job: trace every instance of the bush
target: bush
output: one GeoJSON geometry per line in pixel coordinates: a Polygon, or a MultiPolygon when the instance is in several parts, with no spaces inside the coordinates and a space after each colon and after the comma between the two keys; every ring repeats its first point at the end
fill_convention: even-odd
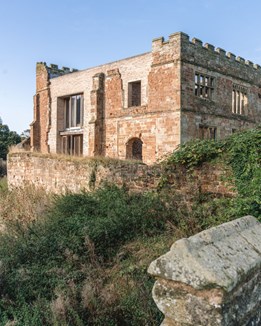
{"type": "Polygon", "coordinates": [[[6,225],[13,224],[26,225],[42,216],[47,209],[51,207],[52,195],[48,194],[42,189],[37,189],[34,187],[29,185],[22,188],[16,188],[12,190],[8,190],[6,177],[5,178],[0,179],[0,222],[6,225]]]}
{"type": "Polygon", "coordinates": [[[93,193],[69,194],[56,197],[50,205],[50,198],[32,189],[8,191],[5,186],[0,187],[0,213],[4,220],[8,222],[8,232],[0,237],[0,278],[1,282],[0,325],[6,325],[7,322],[16,321],[16,325],[138,325],[159,325],[162,317],[151,298],[152,281],[147,274],[146,269],[149,263],[169,248],[170,244],[180,237],[187,237],[208,228],[250,213],[260,218],[260,128],[235,135],[228,139],[219,143],[207,142],[188,144],[173,154],[165,164],[165,168],[171,173],[173,165],[183,164],[189,170],[205,161],[214,159],[223,160],[233,168],[238,194],[235,198],[217,198],[212,194],[198,194],[188,206],[177,194],[170,192],[168,188],[162,190],[157,193],[131,194],[114,186],[108,186],[93,193]],[[46,204],[42,205],[42,198],[49,198],[44,200],[46,204]]]}
{"type": "MultiPolygon", "coordinates": [[[[223,140],[217,142],[208,140],[196,140],[182,145],[164,162],[165,174],[169,173],[172,168],[179,165],[184,165],[188,172],[192,172],[194,167],[200,166],[203,162],[209,162],[214,159],[218,159],[228,165],[232,167],[233,175],[235,182],[236,189],[239,195],[233,202],[235,206],[231,207],[231,215],[242,216],[248,214],[256,216],[261,220],[261,160],[261,127],[239,132],[223,140]]],[[[161,185],[164,185],[167,179],[163,173],[161,185]]]]}
{"type": "Polygon", "coordinates": [[[204,162],[209,161],[219,156],[222,151],[222,143],[211,140],[193,140],[182,145],[176,150],[173,153],[170,157],[166,160],[165,165],[171,165],[175,164],[179,165],[181,164],[186,166],[190,170],[195,167],[198,166],[204,162]]]}
{"type": "Polygon", "coordinates": [[[236,202],[238,214],[244,215],[248,214],[256,216],[261,222],[261,144],[261,128],[258,128],[235,134],[223,142],[227,153],[227,163],[232,167],[236,185],[239,195],[236,202]]]}
{"type": "MultiPolygon", "coordinates": [[[[149,194],[128,194],[126,190],[113,186],[109,186],[104,189],[98,190],[95,194],[83,193],[79,195],[70,194],[56,198],[53,208],[45,218],[25,226],[18,224],[13,225],[8,234],[1,237],[0,242],[0,258],[4,267],[1,274],[3,289],[3,295],[2,306],[14,319],[25,320],[21,310],[26,311],[26,307],[32,305],[40,300],[46,300],[50,302],[56,298],[55,291],[61,292],[68,291],[68,284],[72,284],[77,288],[81,288],[85,280],[89,277],[90,270],[102,264],[109,264],[109,259],[113,258],[121,245],[139,236],[151,236],[157,234],[165,228],[165,221],[164,206],[157,195],[149,194]],[[20,311],[18,315],[13,313],[11,307],[4,302],[10,301],[14,303],[16,312],[20,311]]],[[[77,318],[85,323],[89,320],[85,311],[78,303],[73,310],[77,317],[72,317],[72,313],[67,312],[69,318],[77,318]]]]}

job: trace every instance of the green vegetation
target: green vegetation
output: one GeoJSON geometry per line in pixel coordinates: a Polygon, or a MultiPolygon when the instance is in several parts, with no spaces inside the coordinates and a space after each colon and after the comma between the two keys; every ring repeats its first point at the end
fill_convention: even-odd
{"type": "Polygon", "coordinates": [[[0,158],[4,159],[5,161],[8,152],[8,148],[12,145],[18,144],[21,140],[20,136],[14,131],[10,131],[8,126],[1,123],[0,124],[0,158]]]}
{"type": "Polygon", "coordinates": [[[209,141],[196,141],[186,144],[176,151],[165,161],[165,174],[175,166],[181,164],[185,166],[190,173],[196,167],[207,161],[216,160],[231,167],[233,172],[233,176],[238,194],[233,203],[232,208],[235,212],[229,211],[229,213],[238,216],[250,214],[260,218],[261,212],[261,139],[261,127],[235,134],[224,140],[219,142],[209,141]]]}
{"type": "Polygon", "coordinates": [[[260,129],[234,135],[221,143],[199,142],[185,145],[173,154],[164,164],[161,188],[155,193],[131,194],[124,188],[120,189],[111,185],[92,193],[69,194],[53,197],[29,187],[24,190],[17,189],[12,191],[7,190],[4,181],[0,182],[0,216],[7,228],[0,238],[0,272],[1,288],[0,311],[0,325],[4,325],[8,322],[16,321],[15,325],[112,325],[159,325],[162,318],[151,297],[151,291],[154,281],[147,274],[146,270],[151,261],[168,250],[171,244],[180,237],[186,237],[213,226],[247,214],[252,214],[260,219],[260,152],[261,144],[260,129]],[[193,168],[201,165],[206,160],[213,160],[231,166],[238,195],[233,198],[217,198],[210,194],[193,195],[190,203],[180,200],[180,196],[168,188],[166,175],[181,164],[193,175],[193,168]]]}

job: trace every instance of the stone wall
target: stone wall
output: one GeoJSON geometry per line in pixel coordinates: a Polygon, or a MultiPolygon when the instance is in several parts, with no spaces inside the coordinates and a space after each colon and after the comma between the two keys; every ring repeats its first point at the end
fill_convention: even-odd
{"type": "MultiPolygon", "coordinates": [[[[51,102],[50,79],[57,77],[63,76],[76,71],[76,69],[70,69],[66,67],[62,67],[60,70],[57,65],[53,64],[47,66],[45,62],[38,62],[36,65],[36,93],[33,99],[34,105],[34,116],[33,121],[30,126],[31,127],[30,136],[30,144],[33,151],[39,151],[43,153],[47,153],[50,151],[48,139],[49,132],[52,124],[51,109],[51,102]]],[[[57,144],[56,147],[57,150],[57,144]]]]}
{"type": "MultiPolygon", "coordinates": [[[[66,96],[80,93],[84,95],[84,103],[83,126],[78,132],[83,133],[83,155],[88,156],[93,156],[100,152],[103,156],[107,156],[122,159],[126,159],[126,145],[129,139],[135,137],[139,137],[142,141],[144,145],[144,162],[155,162],[156,143],[154,130],[159,116],[158,109],[152,112],[148,108],[148,82],[147,78],[151,63],[151,54],[147,53],[141,55],[92,68],[55,78],[50,80],[51,112],[51,125],[49,133],[48,142],[51,153],[59,152],[60,132],[64,130],[64,106],[58,104],[66,96]],[[136,107],[128,107],[128,83],[137,80],[141,81],[141,105],[136,107]]],[[[166,139],[170,136],[167,133],[166,139]]],[[[163,154],[160,153],[157,157],[163,154]]]]}
{"type": "Polygon", "coordinates": [[[261,225],[254,217],[247,216],[202,232],[189,238],[176,241],[169,252],[151,263],[148,272],[157,278],[153,291],[153,297],[159,309],[164,313],[165,318],[161,326],[257,326],[261,325],[261,225]]]}
{"type": "Polygon", "coordinates": [[[261,106],[260,93],[261,95],[260,81],[261,67],[253,63],[224,50],[207,43],[204,46],[202,41],[195,38],[190,41],[188,36],[184,35],[181,50],[181,83],[182,87],[181,96],[181,105],[182,109],[181,116],[181,142],[183,143],[191,139],[200,138],[200,127],[208,128],[206,127],[216,128],[216,135],[217,139],[221,139],[230,135],[233,131],[249,128],[253,128],[256,124],[261,122],[261,106]],[[213,95],[208,97],[200,96],[195,96],[195,75],[197,74],[213,78],[213,95]],[[245,90],[247,94],[242,112],[242,114],[234,113],[232,107],[233,103],[232,96],[234,85],[245,90]]]}
{"type": "MultiPolygon", "coordinates": [[[[174,150],[179,144],[195,138],[223,138],[240,129],[251,128],[261,122],[261,89],[260,85],[261,67],[250,62],[209,44],[203,45],[201,41],[195,38],[190,41],[187,34],[179,32],[170,35],[167,41],[162,38],[153,39],[151,52],[80,71],[71,70],[67,67],[59,69],[57,65],[48,66],[44,63],[38,63],[36,71],[36,94],[34,100],[34,120],[31,131],[32,149],[43,152],[58,153],[65,152],[62,148],[63,141],[68,143],[72,153],[74,147],[72,138],[79,137],[81,150],[84,156],[92,156],[99,155],[122,159],[127,159],[127,144],[138,138],[142,144],[142,160],[147,164],[152,164],[174,150]],[[81,123],[69,125],[65,123],[66,117],[65,102],[73,95],[79,95],[83,98],[81,123]],[[213,96],[196,95],[195,75],[202,77],[212,78],[213,85],[207,87],[213,96]],[[244,108],[240,114],[234,112],[232,96],[244,108]],[[235,89],[244,91],[244,101],[237,97],[235,89]],[[129,99],[135,94],[135,104],[129,99]]],[[[199,88],[205,92],[206,87],[200,84],[199,88]]]]}
{"type": "Polygon", "coordinates": [[[160,176],[158,169],[141,164],[134,163],[126,161],[102,159],[97,159],[61,157],[57,155],[46,155],[27,152],[29,153],[17,153],[9,154],[8,159],[8,184],[10,188],[23,186],[27,184],[32,184],[38,187],[42,187],[49,192],[60,193],[65,193],[66,191],[77,192],[84,190],[91,191],[102,186],[106,183],[112,183],[118,186],[126,185],[132,190],[140,191],[148,189],[156,189],[160,176]]]}
{"type": "MultiPolygon", "coordinates": [[[[161,182],[162,178],[163,169],[160,165],[150,166],[133,162],[109,159],[94,159],[69,157],[54,155],[46,155],[29,152],[13,153],[8,155],[8,181],[9,187],[18,187],[28,183],[33,184],[37,187],[43,187],[48,191],[56,193],[63,193],[68,190],[74,192],[78,192],[85,188],[88,191],[93,190],[101,186],[107,182],[121,186],[126,185],[130,190],[137,191],[156,190],[161,182]]],[[[198,168],[191,173],[187,173],[186,169],[169,171],[167,176],[165,185],[166,191],[178,192],[184,201],[189,201],[192,197],[202,193],[213,193],[217,195],[228,196],[233,196],[234,192],[232,184],[227,181],[231,173],[229,169],[219,165],[211,165],[205,164],[202,168],[198,168]]]]}

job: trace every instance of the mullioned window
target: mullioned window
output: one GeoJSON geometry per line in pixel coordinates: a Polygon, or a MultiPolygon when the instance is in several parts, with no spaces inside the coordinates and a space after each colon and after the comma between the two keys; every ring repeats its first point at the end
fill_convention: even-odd
{"type": "Polygon", "coordinates": [[[212,99],[213,95],[214,87],[214,77],[200,73],[196,72],[195,75],[195,95],[199,97],[208,99],[212,99]]]}
{"type": "Polygon", "coordinates": [[[246,108],[248,100],[247,99],[247,90],[246,88],[236,84],[233,84],[232,99],[232,113],[240,115],[245,115],[246,113],[246,108]]]}

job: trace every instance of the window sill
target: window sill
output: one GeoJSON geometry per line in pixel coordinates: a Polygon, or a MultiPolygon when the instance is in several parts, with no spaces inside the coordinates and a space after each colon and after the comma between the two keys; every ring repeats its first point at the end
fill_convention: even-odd
{"type": "Polygon", "coordinates": [[[193,96],[197,99],[204,101],[210,102],[214,102],[214,100],[210,98],[207,98],[194,95],[196,96],[193,96]]]}
{"type": "Polygon", "coordinates": [[[147,105],[141,105],[139,106],[131,106],[125,107],[122,109],[126,110],[130,110],[141,109],[147,108],[147,105]]]}
{"type": "Polygon", "coordinates": [[[79,127],[80,128],[72,128],[66,129],[62,131],[60,131],[60,134],[61,136],[66,135],[81,134],[83,134],[83,129],[79,127]]]}

